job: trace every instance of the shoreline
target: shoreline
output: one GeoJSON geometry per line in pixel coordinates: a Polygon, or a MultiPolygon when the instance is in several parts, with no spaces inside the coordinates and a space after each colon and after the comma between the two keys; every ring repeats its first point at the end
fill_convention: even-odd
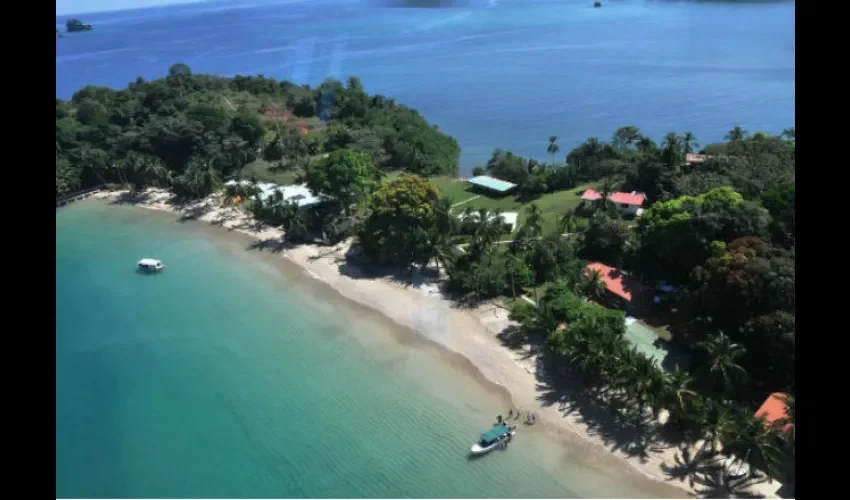
{"type": "MultiPolygon", "coordinates": [[[[600,435],[606,433],[591,428],[579,411],[570,411],[555,402],[548,402],[542,394],[548,391],[537,375],[537,358],[527,345],[511,348],[504,345],[497,335],[513,324],[508,318],[508,311],[491,301],[476,308],[462,309],[441,294],[436,283],[426,280],[414,283],[401,283],[389,277],[369,274],[352,263],[342,266],[350,242],[343,242],[333,247],[310,244],[287,247],[280,244],[283,231],[254,221],[249,214],[232,207],[221,207],[216,196],[180,207],[172,204],[173,195],[161,189],[149,189],[135,196],[126,191],[100,192],[90,198],[102,201],[167,212],[241,233],[258,240],[258,249],[263,250],[265,245],[278,247],[279,256],[296,265],[312,278],[322,282],[347,299],[369,308],[446,350],[465,359],[480,372],[484,379],[506,391],[514,406],[537,414],[540,425],[571,440],[580,440],[595,452],[600,451],[611,465],[624,466],[670,491],[670,497],[697,497],[701,493],[684,477],[669,477],[664,468],[675,468],[680,461],[680,447],[651,444],[640,456],[629,455],[617,441],[600,435]]],[[[781,486],[776,482],[759,485],[758,493],[768,498],[779,498],[773,493],[781,486]]],[[[631,435],[631,440],[639,440],[640,436],[631,435]]]]}

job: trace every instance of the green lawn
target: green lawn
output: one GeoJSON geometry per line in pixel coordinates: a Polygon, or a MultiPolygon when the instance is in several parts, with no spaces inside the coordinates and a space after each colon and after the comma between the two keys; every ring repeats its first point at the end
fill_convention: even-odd
{"type": "MultiPolygon", "coordinates": [[[[476,210],[482,208],[492,211],[500,209],[504,212],[513,211],[519,212],[518,224],[522,224],[525,219],[525,208],[532,203],[537,204],[543,215],[543,228],[546,233],[557,230],[557,221],[561,215],[577,207],[580,202],[580,193],[589,187],[599,188],[598,182],[584,185],[568,190],[547,194],[529,202],[523,203],[518,200],[516,195],[493,197],[474,192],[468,183],[449,176],[436,176],[429,179],[435,184],[442,194],[456,203],[471,200],[454,208],[454,213],[459,213],[468,206],[476,210]]],[[[258,159],[245,167],[242,174],[246,178],[255,177],[260,181],[284,185],[293,184],[301,170],[297,169],[278,170],[271,163],[258,159]]],[[[402,174],[398,172],[391,172],[384,175],[383,181],[386,182],[402,174]]],[[[587,220],[579,217],[575,220],[578,228],[586,227],[587,220]]]]}
{"type": "Polygon", "coordinates": [[[273,164],[261,159],[258,159],[244,167],[242,171],[243,178],[248,179],[255,177],[262,182],[268,182],[283,185],[287,185],[294,184],[296,176],[300,173],[300,169],[292,169],[282,170],[274,168],[273,164]]]}
{"type": "MultiPolygon", "coordinates": [[[[474,192],[469,183],[449,177],[441,176],[430,179],[438,188],[442,194],[456,203],[478,196],[479,197],[455,207],[455,211],[459,212],[469,206],[475,209],[483,208],[492,211],[498,209],[505,211],[515,211],[520,212],[518,223],[523,224],[525,217],[524,208],[532,203],[537,204],[543,214],[545,232],[556,230],[558,218],[569,210],[576,208],[580,202],[580,194],[589,187],[599,188],[598,183],[584,185],[568,190],[547,194],[529,202],[521,203],[514,194],[503,197],[491,197],[474,192]]],[[[577,218],[577,225],[581,228],[587,222],[581,218],[577,218]]]]}

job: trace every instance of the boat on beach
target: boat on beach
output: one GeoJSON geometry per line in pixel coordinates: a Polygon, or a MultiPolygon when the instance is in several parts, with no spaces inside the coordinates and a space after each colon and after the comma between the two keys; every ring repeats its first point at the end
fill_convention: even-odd
{"type": "Polygon", "coordinates": [[[155,259],[145,258],[138,261],[138,270],[145,272],[157,272],[163,270],[164,266],[161,261],[155,259]]]}
{"type": "Polygon", "coordinates": [[[471,453],[475,455],[479,455],[487,453],[498,447],[503,446],[516,434],[515,427],[511,427],[502,423],[497,425],[481,435],[480,440],[471,446],[471,453]]]}

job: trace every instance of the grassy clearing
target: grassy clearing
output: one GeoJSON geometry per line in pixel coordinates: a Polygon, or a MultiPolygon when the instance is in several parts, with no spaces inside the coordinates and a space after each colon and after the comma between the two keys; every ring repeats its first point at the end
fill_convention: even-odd
{"type": "MultiPolygon", "coordinates": [[[[556,231],[559,218],[565,213],[576,208],[580,202],[580,194],[589,187],[600,188],[598,182],[584,185],[568,190],[547,194],[530,201],[519,201],[515,195],[500,197],[490,197],[474,191],[468,183],[448,176],[437,176],[429,178],[438,188],[442,194],[456,203],[471,200],[453,209],[454,213],[459,213],[467,207],[492,211],[499,209],[505,212],[512,211],[519,212],[518,224],[523,224],[525,219],[525,208],[532,203],[537,204],[543,215],[543,229],[546,233],[556,231]]],[[[261,181],[285,185],[294,184],[297,176],[303,172],[299,169],[278,170],[272,163],[259,159],[244,167],[243,176],[247,178],[254,176],[261,181]]],[[[383,175],[383,182],[387,182],[400,176],[401,172],[390,172],[383,175]]],[[[586,219],[577,216],[576,221],[577,230],[585,227],[587,223],[586,219]]],[[[505,235],[505,239],[509,239],[509,235],[505,235]]]]}
{"type": "MultiPolygon", "coordinates": [[[[458,206],[454,210],[458,212],[468,207],[475,209],[483,208],[492,211],[500,209],[504,212],[509,211],[515,211],[520,213],[518,223],[522,224],[525,219],[525,208],[532,203],[537,204],[543,214],[544,232],[556,231],[557,227],[557,222],[561,215],[576,208],[581,201],[580,194],[589,187],[600,188],[599,183],[595,183],[579,186],[573,189],[546,194],[534,200],[522,202],[514,195],[496,198],[483,195],[473,190],[469,183],[449,177],[442,176],[429,179],[438,187],[442,194],[456,203],[481,195],[480,197],[458,206]]],[[[576,218],[576,225],[580,228],[586,226],[586,219],[576,218]]]]}
{"type": "Polygon", "coordinates": [[[294,184],[297,176],[301,173],[300,169],[292,169],[282,170],[277,168],[271,163],[261,159],[258,159],[244,167],[242,173],[243,177],[247,179],[255,177],[262,182],[267,182],[282,185],[287,185],[294,184]]]}

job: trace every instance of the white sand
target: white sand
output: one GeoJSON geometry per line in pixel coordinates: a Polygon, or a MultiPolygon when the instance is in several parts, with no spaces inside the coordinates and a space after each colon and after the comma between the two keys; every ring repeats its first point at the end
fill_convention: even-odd
{"type": "MultiPolygon", "coordinates": [[[[699,496],[700,485],[690,486],[687,479],[671,479],[664,472],[663,465],[673,467],[681,453],[677,446],[649,449],[642,458],[628,456],[588,428],[577,411],[565,416],[558,404],[545,405],[538,399],[536,357],[527,351],[528,347],[512,350],[502,344],[496,336],[511,324],[506,310],[495,304],[488,304],[473,310],[461,310],[441,295],[435,283],[424,283],[419,286],[405,285],[383,278],[364,279],[347,276],[340,271],[339,265],[343,260],[350,244],[344,243],[332,248],[313,245],[301,245],[282,252],[283,257],[305,269],[308,274],[326,283],[348,298],[375,309],[401,325],[414,329],[427,338],[469,359],[487,379],[506,388],[518,408],[538,414],[539,423],[576,436],[609,452],[648,477],[682,489],[682,496],[699,496]]],[[[258,239],[281,241],[283,230],[263,225],[259,227],[246,213],[234,208],[222,208],[219,198],[211,198],[190,206],[176,208],[171,202],[174,196],[162,190],[150,189],[132,205],[181,214],[202,213],[196,219],[248,234],[258,239]]],[[[782,486],[777,482],[757,484],[749,489],[753,492],[768,498],[778,498],[775,492],[782,486]]],[[[111,201],[128,196],[128,192],[100,192],[95,198],[111,201]]]]}

